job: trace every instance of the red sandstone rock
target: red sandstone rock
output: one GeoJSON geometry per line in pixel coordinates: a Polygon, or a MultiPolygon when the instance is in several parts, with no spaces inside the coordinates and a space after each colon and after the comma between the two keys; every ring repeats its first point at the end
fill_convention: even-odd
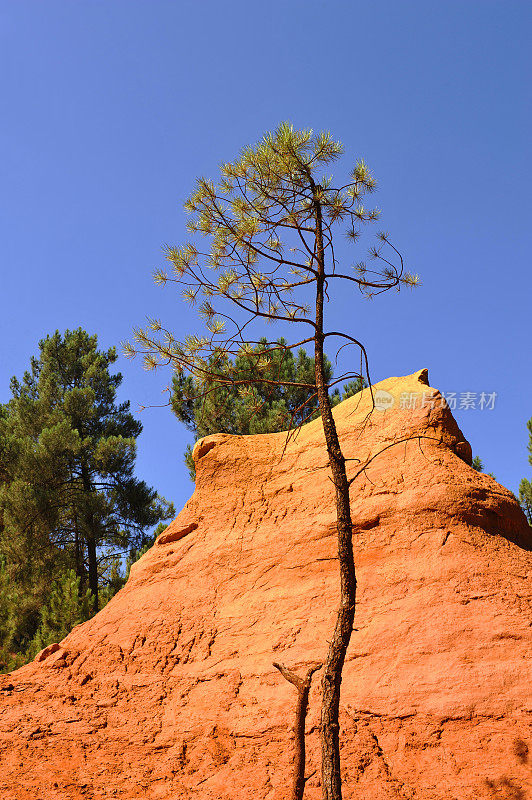
{"type": "Polygon", "coordinates": [[[156,543],[159,546],[178,541],[188,534],[198,528],[198,524],[194,522],[182,527],[176,526],[175,524],[171,525],[157,538],[156,543]]]}
{"type": "Polygon", "coordinates": [[[61,649],[61,647],[58,643],[54,643],[49,645],[40,651],[35,658],[35,662],[42,662],[51,655],[61,649]]]}
{"type": "MultiPolygon", "coordinates": [[[[302,675],[308,666],[324,659],[338,599],[334,502],[320,420],[307,424],[285,449],[285,434],[239,437],[217,434],[196,444],[197,489],[173,524],[133,568],[128,584],[95,618],[73,630],[54,653],[0,679],[0,797],[6,800],[61,800],[113,798],[132,800],[284,800],[291,784],[291,736],[296,693],[271,664],[279,660],[302,675]]],[[[339,405],[334,412],[351,475],[370,462],[351,487],[358,586],[356,621],[342,682],[341,730],[345,800],[445,800],[532,799],[531,756],[531,532],[513,495],[493,479],[470,468],[470,447],[423,371],[407,378],[393,378],[373,388],[392,394],[392,406],[371,412],[369,389],[339,405]],[[399,407],[402,392],[425,392],[425,407],[409,410],[399,407]]],[[[306,799],[319,800],[319,672],[311,690],[307,729],[308,757],[306,799]]]]}

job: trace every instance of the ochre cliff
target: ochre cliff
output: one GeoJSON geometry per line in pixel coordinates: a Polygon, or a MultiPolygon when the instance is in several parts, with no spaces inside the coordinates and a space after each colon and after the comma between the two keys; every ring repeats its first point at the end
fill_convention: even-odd
{"type": "MultiPolygon", "coordinates": [[[[334,497],[319,419],[305,426],[287,446],[285,434],[239,437],[217,434],[196,444],[197,484],[192,498],[154,546],[135,566],[126,587],[94,618],[77,628],[59,645],[48,647],[34,663],[0,679],[0,797],[4,800],[62,800],[112,798],[147,800],[283,800],[290,795],[294,690],[271,665],[275,660],[303,674],[309,665],[324,659],[338,601],[334,497]]],[[[372,409],[368,390],[342,403],[334,412],[350,474],[361,472],[351,486],[358,596],[355,626],[342,683],[341,735],[345,800],[471,800],[482,799],[532,800],[531,593],[531,532],[512,493],[470,466],[470,449],[438,392],[426,385],[426,370],[405,378],[392,378],[373,388],[390,393],[394,403],[384,410],[372,409]],[[402,408],[400,398],[417,393],[417,409],[402,408]]],[[[308,776],[305,799],[320,800],[319,730],[320,672],[314,676],[307,722],[308,776]]]]}

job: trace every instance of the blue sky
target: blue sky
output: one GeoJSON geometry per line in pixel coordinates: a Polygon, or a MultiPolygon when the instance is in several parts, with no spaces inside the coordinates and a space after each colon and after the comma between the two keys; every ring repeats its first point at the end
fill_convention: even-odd
{"type": "MultiPolygon", "coordinates": [[[[24,372],[40,338],[54,331],[81,326],[98,336],[101,347],[117,346],[146,315],[158,316],[181,336],[199,326],[173,290],[154,287],[150,272],[163,263],[161,245],[185,240],[183,204],[198,174],[216,178],[218,165],[286,118],[297,126],[330,130],[346,147],[338,175],[362,156],[378,178],[382,223],[424,284],[416,290],[365,301],[357,294],[339,297],[328,309],[329,320],[366,342],[374,381],[429,366],[431,384],[447,392],[497,392],[495,409],[456,411],[456,417],[474,450],[502,483],[516,492],[521,477],[528,476],[526,421],[532,416],[532,374],[530,368],[530,153],[531,3],[508,0],[328,2],[308,0],[170,2],[129,0],[0,0],[2,197],[0,221],[2,268],[0,323],[0,402],[9,399],[9,377],[24,372]]],[[[139,440],[138,474],[181,507],[192,491],[181,456],[189,437],[165,407],[143,411],[144,432],[139,440]]],[[[164,404],[169,373],[148,374],[121,356],[118,367],[124,376],[122,395],[136,407],[164,404]]],[[[342,258],[358,260],[361,254],[343,249],[342,258]]]]}

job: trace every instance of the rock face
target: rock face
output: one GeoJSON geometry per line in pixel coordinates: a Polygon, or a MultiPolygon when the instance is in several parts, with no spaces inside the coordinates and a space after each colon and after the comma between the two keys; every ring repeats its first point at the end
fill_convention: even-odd
{"type": "MultiPolygon", "coordinates": [[[[0,796],[6,800],[69,800],[94,798],[232,800],[283,800],[289,796],[293,750],[291,731],[297,694],[272,665],[275,660],[303,675],[311,664],[324,659],[338,604],[338,572],[333,495],[320,421],[309,423],[286,445],[286,434],[239,437],[217,434],[196,444],[197,486],[185,508],[133,570],[126,587],[94,618],[77,628],[58,646],[50,646],[31,664],[0,679],[0,796]]],[[[484,799],[532,800],[531,600],[532,536],[513,494],[469,465],[472,451],[424,371],[405,378],[391,378],[373,388],[381,399],[373,411],[368,390],[342,403],[334,412],[351,476],[360,473],[351,486],[358,587],[356,621],[342,682],[341,731],[345,797],[361,800],[469,800],[484,799]]],[[[320,672],[314,676],[307,720],[307,800],[320,800],[319,730],[320,672]]]]}

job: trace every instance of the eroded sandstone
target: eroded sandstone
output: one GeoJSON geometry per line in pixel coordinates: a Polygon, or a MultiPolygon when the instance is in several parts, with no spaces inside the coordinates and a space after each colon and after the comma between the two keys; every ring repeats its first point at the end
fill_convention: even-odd
{"type": "MultiPolygon", "coordinates": [[[[127,585],[95,618],[77,628],[46,657],[0,679],[0,796],[9,800],[75,800],[86,798],[237,800],[283,800],[290,790],[294,691],[272,665],[276,660],[301,673],[324,658],[338,600],[334,502],[320,420],[307,424],[286,446],[286,434],[239,437],[217,434],[196,445],[197,489],[178,517],[134,567],[127,585]]],[[[463,435],[423,370],[410,377],[388,379],[377,386],[395,399],[385,411],[372,410],[368,389],[338,406],[334,412],[351,475],[361,472],[351,486],[358,583],[358,607],[342,685],[341,717],[345,797],[360,800],[445,800],[532,799],[531,758],[531,613],[532,536],[514,496],[490,477],[473,471],[463,435]],[[403,392],[425,393],[424,408],[402,409],[399,400],[403,392]]],[[[305,798],[319,800],[319,673],[315,674],[307,720],[308,780],[305,798]]]]}

